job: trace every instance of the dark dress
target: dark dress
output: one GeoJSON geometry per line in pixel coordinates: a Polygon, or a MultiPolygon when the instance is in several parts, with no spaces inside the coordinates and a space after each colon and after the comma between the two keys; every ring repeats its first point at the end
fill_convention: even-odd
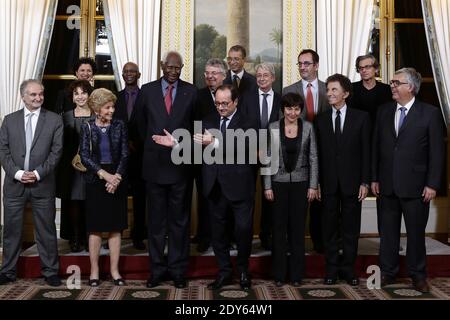
{"type": "Polygon", "coordinates": [[[80,147],[80,153],[82,162],[88,170],[85,175],[86,185],[86,226],[87,232],[120,232],[128,227],[127,218],[127,208],[126,169],[128,157],[128,145],[127,128],[123,121],[119,120],[113,120],[110,126],[106,127],[104,133],[95,123],[95,121],[88,121],[92,131],[89,131],[88,124],[82,125],[82,135],[80,147]],[[99,169],[103,169],[111,174],[118,173],[122,175],[122,181],[114,194],[108,193],[105,187],[106,182],[98,177],[97,173],[99,169]],[[108,143],[105,149],[101,139],[107,139],[108,143]],[[92,150],[90,150],[90,139],[92,139],[92,150]]]}
{"type": "Polygon", "coordinates": [[[64,132],[63,154],[58,167],[56,196],[61,199],[61,222],[60,237],[64,239],[71,240],[75,237],[79,237],[83,238],[83,231],[85,227],[84,209],[79,212],[77,219],[72,219],[69,213],[71,201],[85,201],[85,183],[83,177],[83,173],[74,169],[71,164],[72,159],[78,151],[80,139],[81,125],[87,121],[93,119],[93,116],[85,117],[75,117],[74,110],[70,110],[63,114],[64,132]],[[82,234],[75,235],[77,229],[82,234]]]}

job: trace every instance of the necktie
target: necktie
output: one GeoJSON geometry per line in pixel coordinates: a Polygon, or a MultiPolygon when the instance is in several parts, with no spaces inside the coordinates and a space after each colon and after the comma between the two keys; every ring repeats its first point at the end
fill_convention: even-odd
{"type": "Polygon", "coordinates": [[[401,113],[400,114],[398,126],[398,130],[397,135],[400,130],[404,122],[404,120],[406,116],[406,108],[404,107],[402,107],[399,109],[401,113]]]}
{"type": "Polygon", "coordinates": [[[339,110],[337,112],[336,110],[335,127],[335,132],[336,140],[340,141],[339,140],[340,138],[342,133],[341,132],[341,119],[340,114],[341,114],[339,110]]]}
{"type": "Polygon", "coordinates": [[[311,86],[312,88],[312,84],[310,83],[309,82],[307,86],[306,105],[306,119],[311,122],[314,120],[314,101],[311,86]]]}
{"type": "Polygon", "coordinates": [[[128,120],[129,118],[130,120],[134,105],[134,101],[133,97],[135,94],[135,92],[128,92],[127,110],[128,116],[128,120]]]}
{"type": "Polygon", "coordinates": [[[167,113],[170,115],[172,106],[172,97],[173,85],[171,84],[169,84],[165,97],[165,105],[167,113]]]}
{"type": "Polygon", "coordinates": [[[234,75],[233,76],[233,86],[237,89],[239,88],[240,80],[240,79],[236,74],[234,75]]]}
{"type": "Polygon", "coordinates": [[[34,115],[34,113],[30,113],[27,115],[28,119],[26,125],[25,135],[26,139],[26,152],[24,164],[24,170],[27,171],[29,170],[29,165],[30,153],[33,135],[32,128],[32,118],[34,115]]]}
{"type": "Polygon", "coordinates": [[[263,96],[262,108],[261,117],[261,128],[263,129],[267,129],[268,123],[269,122],[268,115],[268,105],[267,98],[268,94],[264,93],[263,96]]]}

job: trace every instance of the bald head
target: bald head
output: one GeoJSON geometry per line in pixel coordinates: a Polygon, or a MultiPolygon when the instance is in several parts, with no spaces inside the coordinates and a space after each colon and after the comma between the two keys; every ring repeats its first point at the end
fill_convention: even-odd
{"type": "Polygon", "coordinates": [[[137,86],[138,79],[140,78],[141,74],[139,71],[139,68],[137,64],[133,62],[127,62],[123,67],[122,74],[123,80],[124,80],[127,87],[130,87],[137,86]]]}

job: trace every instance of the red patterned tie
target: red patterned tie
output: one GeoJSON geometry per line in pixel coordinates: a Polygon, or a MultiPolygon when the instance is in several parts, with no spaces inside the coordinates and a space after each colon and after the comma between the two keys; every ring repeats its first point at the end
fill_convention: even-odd
{"type": "Polygon", "coordinates": [[[165,101],[165,105],[167,113],[170,115],[172,106],[172,97],[173,85],[171,84],[169,84],[164,100],[165,101]]]}
{"type": "Polygon", "coordinates": [[[308,83],[307,88],[306,102],[306,106],[307,112],[306,117],[308,121],[312,122],[314,118],[314,102],[313,98],[312,89],[311,90],[312,84],[310,83],[308,83]]]}

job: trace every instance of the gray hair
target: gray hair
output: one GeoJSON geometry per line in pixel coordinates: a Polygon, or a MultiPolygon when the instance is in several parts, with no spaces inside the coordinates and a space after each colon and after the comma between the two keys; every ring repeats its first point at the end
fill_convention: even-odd
{"type": "Polygon", "coordinates": [[[178,57],[180,60],[182,66],[183,64],[183,59],[181,55],[181,54],[176,51],[168,51],[170,52],[166,52],[163,56],[161,63],[166,64],[169,56],[174,55],[178,57]]]}
{"type": "Polygon", "coordinates": [[[405,74],[406,78],[406,80],[412,87],[413,85],[413,92],[415,97],[418,93],[422,82],[422,78],[420,73],[416,71],[416,69],[409,67],[405,67],[407,68],[402,68],[396,71],[395,74],[405,74]]]}
{"type": "Polygon", "coordinates": [[[258,69],[262,69],[266,70],[270,72],[272,76],[275,76],[275,69],[273,63],[263,62],[255,66],[255,72],[259,71],[258,70],[258,69]]]}
{"type": "Polygon", "coordinates": [[[27,88],[29,84],[34,83],[40,85],[44,91],[44,86],[40,80],[36,79],[26,79],[28,80],[24,80],[20,85],[20,95],[23,97],[25,94],[26,88],[27,88]]]}
{"type": "Polygon", "coordinates": [[[217,67],[219,68],[221,73],[226,77],[227,69],[227,67],[224,61],[220,59],[216,58],[211,58],[206,62],[205,66],[205,70],[207,66],[217,67]]]}

